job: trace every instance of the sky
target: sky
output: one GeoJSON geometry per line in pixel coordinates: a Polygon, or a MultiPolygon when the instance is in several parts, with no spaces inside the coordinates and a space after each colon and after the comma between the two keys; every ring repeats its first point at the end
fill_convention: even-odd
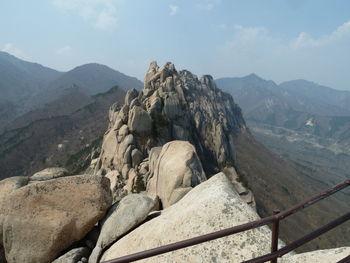
{"type": "Polygon", "coordinates": [[[160,66],[169,61],[173,62],[177,69],[187,69],[197,75],[210,74],[215,78],[226,77],[239,77],[254,73],[265,79],[271,79],[278,83],[295,79],[305,79],[337,89],[350,90],[350,1],[345,0],[172,0],[12,0],[2,1],[0,12],[0,50],[10,53],[20,58],[38,63],[62,71],[67,71],[82,64],[94,62],[104,64],[124,73],[143,80],[145,74],[151,61],[156,60],[160,66]]]}

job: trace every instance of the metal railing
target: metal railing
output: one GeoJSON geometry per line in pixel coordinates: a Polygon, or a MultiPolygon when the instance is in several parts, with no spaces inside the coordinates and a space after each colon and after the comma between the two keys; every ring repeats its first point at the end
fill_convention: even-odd
{"type": "MultiPolygon", "coordinates": [[[[104,263],[127,263],[151,257],[173,251],[206,242],[245,231],[260,227],[265,225],[272,224],[271,253],[243,262],[244,263],[257,263],[270,261],[272,263],[276,263],[278,258],[305,244],[332,229],[349,220],[350,220],[350,212],[317,229],[314,231],[296,240],[282,248],[278,249],[279,227],[279,222],[285,218],[299,211],[320,201],[349,186],[350,186],[350,179],[348,179],[344,182],[334,186],[316,195],[309,199],[305,200],[294,206],[284,211],[275,210],[274,215],[251,222],[222,230],[199,236],[170,244],[121,257],[103,262],[104,263]]],[[[337,263],[350,263],[350,256],[348,256],[337,263]]]]}

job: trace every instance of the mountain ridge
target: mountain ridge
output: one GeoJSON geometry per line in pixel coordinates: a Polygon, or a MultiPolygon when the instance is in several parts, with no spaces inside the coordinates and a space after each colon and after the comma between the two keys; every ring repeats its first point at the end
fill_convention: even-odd
{"type": "Polygon", "coordinates": [[[109,67],[98,63],[90,63],[78,66],[66,72],[60,72],[41,65],[37,63],[29,62],[18,58],[5,52],[0,52],[0,91],[2,95],[0,99],[0,132],[8,124],[17,117],[26,113],[31,110],[35,110],[56,99],[64,95],[65,89],[77,86],[88,95],[92,95],[105,92],[116,85],[125,89],[136,88],[141,89],[143,84],[137,78],[128,76],[109,67]]]}

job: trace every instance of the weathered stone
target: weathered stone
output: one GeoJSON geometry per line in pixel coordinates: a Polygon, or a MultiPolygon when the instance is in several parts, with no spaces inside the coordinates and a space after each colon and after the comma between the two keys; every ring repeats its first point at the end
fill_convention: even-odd
{"type": "Polygon", "coordinates": [[[124,122],[122,123],[127,123],[128,119],[129,108],[128,105],[124,104],[126,105],[123,105],[118,114],[118,117],[116,117],[124,122]]]}
{"type": "Polygon", "coordinates": [[[152,176],[154,174],[156,167],[156,165],[158,161],[159,156],[162,150],[162,147],[154,147],[150,150],[149,157],[149,170],[152,176]]]}
{"type": "MultiPolygon", "coordinates": [[[[3,200],[6,200],[11,193],[17,189],[22,187],[28,184],[29,180],[29,177],[25,176],[17,176],[15,177],[11,177],[0,181],[0,207],[3,200]]],[[[0,234],[1,232],[1,227],[0,229],[0,234]]],[[[0,242],[1,244],[1,240],[0,238],[0,242]]]]}
{"type": "Polygon", "coordinates": [[[117,102],[113,104],[112,104],[109,109],[109,115],[108,115],[110,123],[116,122],[114,121],[117,119],[118,111],[120,110],[120,106],[118,102],[117,102]]]}
{"type": "Polygon", "coordinates": [[[139,94],[137,90],[135,89],[131,89],[129,90],[128,90],[125,96],[125,104],[129,106],[132,100],[133,100],[138,97],[139,94]]]}
{"type": "Polygon", "coordinates": [[[163,206],[165,208],[173,204],[179,200],[189,191],[194,187],[206,179],[199,159],[194,148],[190,143],[183,141],[173,141],[164,145],[160,154],[155,168],[153,177],[149,181],[147,188],[147,193],[151,196],[159,196],[163,206]]]}
{"type": "Polygon", "coordinates": [[[75,263],[84,258],[88,257],[90,253],[90,251],[88,248],[84,247],[79,247],[81,248],[76,248],[69,251],[63,255],[52,262],[53,263],[75,263]]]}
{"type": "Polygon", "coordinates": [[[110,180],[110,187],[112,194],[113,198],[113,202],[114,202],[123,195],[122,190],[122,189],[124,186],[124,181],[121,174],[116,170],[114,170],[109,172],[104,176],[110,180]]]}
{"type": "Polygon", "coordinates": [[[171,93],[170,95],[165,97],[163,110],[165,115],[166,116],[170,119],[176,119],[182,116],[183,114],[180,103],[178,97],[176,93],[171,93]]]}
{"type": "Polygon", "coordinates": [[[129,164],[127,165],[131,166],[131,147],[130,147],[134,142],[134,137],[132,134],[128,134],[121,142],[118,146],[118,149],[116,154],[115,155],[114,159],[114,163],[118,170],[122,169],[122,168],[124,164],[129,164]]]}
{"type": "Polygon", "coordinates": [[[102,250],[111,244],[128,231],[139,224],[145,220],[150,211],[152,211],[156,205],[154,201],[148,197],[140,194],[132,194],[125,197],[119,202],[112,206],[104,220],[102,226],[99,238],[95,247],[89,259],[89,263],[95,263],[99,262],[99,258],[102,250]]]}
{"type": "Polygon", "coordinates": [[[138,98],[136,98],[132,100],[129,107],[131,109],[135,106],[141,106],[141,104],[138,98]]]}
{"type": "MultiPolygon", "coordinates": [[[[101,154],[99,160],[102,166],[102,168],[110,167],[113,163],[114,158],[116,153],[118,144],[116,132],[114,130],[110,130],[104,137],[103,141],[102,146],[101,154]]],[[[96,172],[101,168],[100,165],[96,165],[95,169],[95,173],[96,172]]]]}
{"type": "Polygon", "coordinates": [[[242,183],[239,179],[236,170],[232,167],[226,167],[222,170],[225,174],[233,184],[235,188],[235,189],[244,201],[248,204],[254,209],[256,209],[256,205],[254,196],[251,190],[250,190],[242,184],[242,183]]]}
{"type": "Polygon", "coordinates": [[[123,123],[123,121],[122,120],[117,118],[113,126],[113,129],[116,130],[120,129],[122,127],[123,123]]]}
{"type": "Polygon", "coordinates": [[[59,167],[53,167],[51,168],[47,168],[34,174],[30,177],[30,181],[43,181],[52,179],[66,176],[70,175],[67,169],[59,167]]]}
{"type": "Polygon", "coordinates": [[[126,189],[128,193],[132,193],[132,192],[135,182],[137,175],[137,173],[134,168],[131,168],[128,172],[128,178],[125,188],[126,189]]]}
{"type": "MultiPolygon", "coordinates": [[[[144,82],[144,90],[150,89],[152,88],[151,81],[155,80],[156,79],[155,76],[157,73],[159,68],[156,61],[154,61],[150,63],[150,66],[147,73],[146,74],[144,82]]],[[[159,73],[158,76],[159,78],[159,73]]]]}
{"type": "Polygon", "coordinates": [[[149,114],[152,116],[158,114],[160,114],[162,109],[162,102],[160,98],[161,97],[156,96],[154,96],[149,99],[150,107],[148,109],[149,114]]]}
{"type": "Polygon", "coordinates": [[[131,165],[132,164],[131,159],[131,155],[132,149],[133,149],[131,145],[129,145],[125,152],[123,156],[123,164],[127,164],[131,165]]]}
{"type": "Polygon", "coordinates": [[[21,262],[25,263],[29,262],[44,263],[49,262],[56,258],[62,250],[66,249],[73,243],[83,238],[104,215],[107,208],[111,205],[112,199],[109,187],[109,180],[102,177],[86,175],[63,177],[46,181],[34,183],[17,189],[7,196],[2,202],[0,209],[0,227],[3,231],[2,240],[5,251],[6,258],[9,263],[21,262]]]}
{"type": "Polygon", "coordinates": [[[95,167],[97,164],[99,160],[99,158],[94,158],[96,159],[92,159],[90,165],[91,167],[95,167]]]}
{"type": "Polygon", "coordinates": [[[133,149],[131,153],[132,168],[133,167],[135,167],[139,165],[143,159],[143,154],[137,149],[133,149]]]}
{"type": "Polygon", "coordinates": [[[149,114],[139,106],[136,106],[130,111],[129,116],[128,124],[130,131],[131,131],[141,135],[144,134],[148,134],[151,132],[152,128],[152,120],[149,114]]]}
{"type": "Polygon", "coordinates": [[[121,178],[121,176],[119,172],[115,170],[109,172],[104,176],[110,180],[110,188],[112,193],[114,192],[118,184],[118,182],[121,178]]]}
{"type": "Polygon", "coordinates": [[[174,89],[174,80],[172,76],[168,77],[167,77],[165,81],[165,87],[167,91],[172,92],[174,89]]]}
{"type": "Polygon", "coordinates": [[[129,133],[129,130],[127,125],[122,125],[120,129],[118,131],[118,140],[119,144],[129,133]]]}
{"type": "MultiPolygon", "coordinates": [[[[103,255],[102,260],[108,260],[128,254],[153,248],[227,228],[260,219],[259,216],[244,202],[240,198],[227,178],[223,173],[219,173],[208,180],[195,187],[178,202],[162,211],[161,215],[143,224],[113,244],[103,255]]],[[[218,239],[215,240],[147,259],[139,262],[150,262],[154,263],[161,262],[241,262],[266,253],[270,253],[270,240],[271,232],[268,227],[264,226],[256,229],[218,239]]]]}
{"type": "Polygon", "coordinates": [[[142,175],[146,175],[144,174],[148,173],[149,169],[149,163],[147,160],[146,162],[142,162],[139,166],[139,173],[142,175]]]}
{"type": "Polygon", "coordinates": [[[128,175],[130,168],[131,168],[129,164],[124,164],[122,168],[122,177],[126,180],[128,179],[128,175]]]}

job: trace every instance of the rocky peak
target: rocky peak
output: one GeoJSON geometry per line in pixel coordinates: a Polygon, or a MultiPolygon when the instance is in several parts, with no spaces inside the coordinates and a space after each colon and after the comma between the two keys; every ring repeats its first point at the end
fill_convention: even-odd
{"type": "MultiPolygon", "coordinates": [[[[145,167],[152,147],[162,146],[168,142],[176,140],[187,141],[194,145],[197,154],[208,177],[225,167],[235,165],[235,159],[234,136],[242,130],[246,129],[240,108],[235,104],[231,96],[218,89],[211,75],[204,75],[198,80],[197,76],[186,70],[178,71],[170,61],[160,68],[154,60],[150,65],[145,77],[144,88],[141,92],[134,89],[127,92],[124,105],[112,105],[109,115],[110,122],[109,127],[105,135],[100,156],[96,162],[95,172],[104,174],[111,170],[117,170],[125,180],[129,180],[129,174],[136,175],[136,180],[140,174],[141,166],[145,167]]],[[[144,183],[148,182],[141,173],[144,183]]],[[[151,171],[146,172],[150,175],[151,171]]]]}

